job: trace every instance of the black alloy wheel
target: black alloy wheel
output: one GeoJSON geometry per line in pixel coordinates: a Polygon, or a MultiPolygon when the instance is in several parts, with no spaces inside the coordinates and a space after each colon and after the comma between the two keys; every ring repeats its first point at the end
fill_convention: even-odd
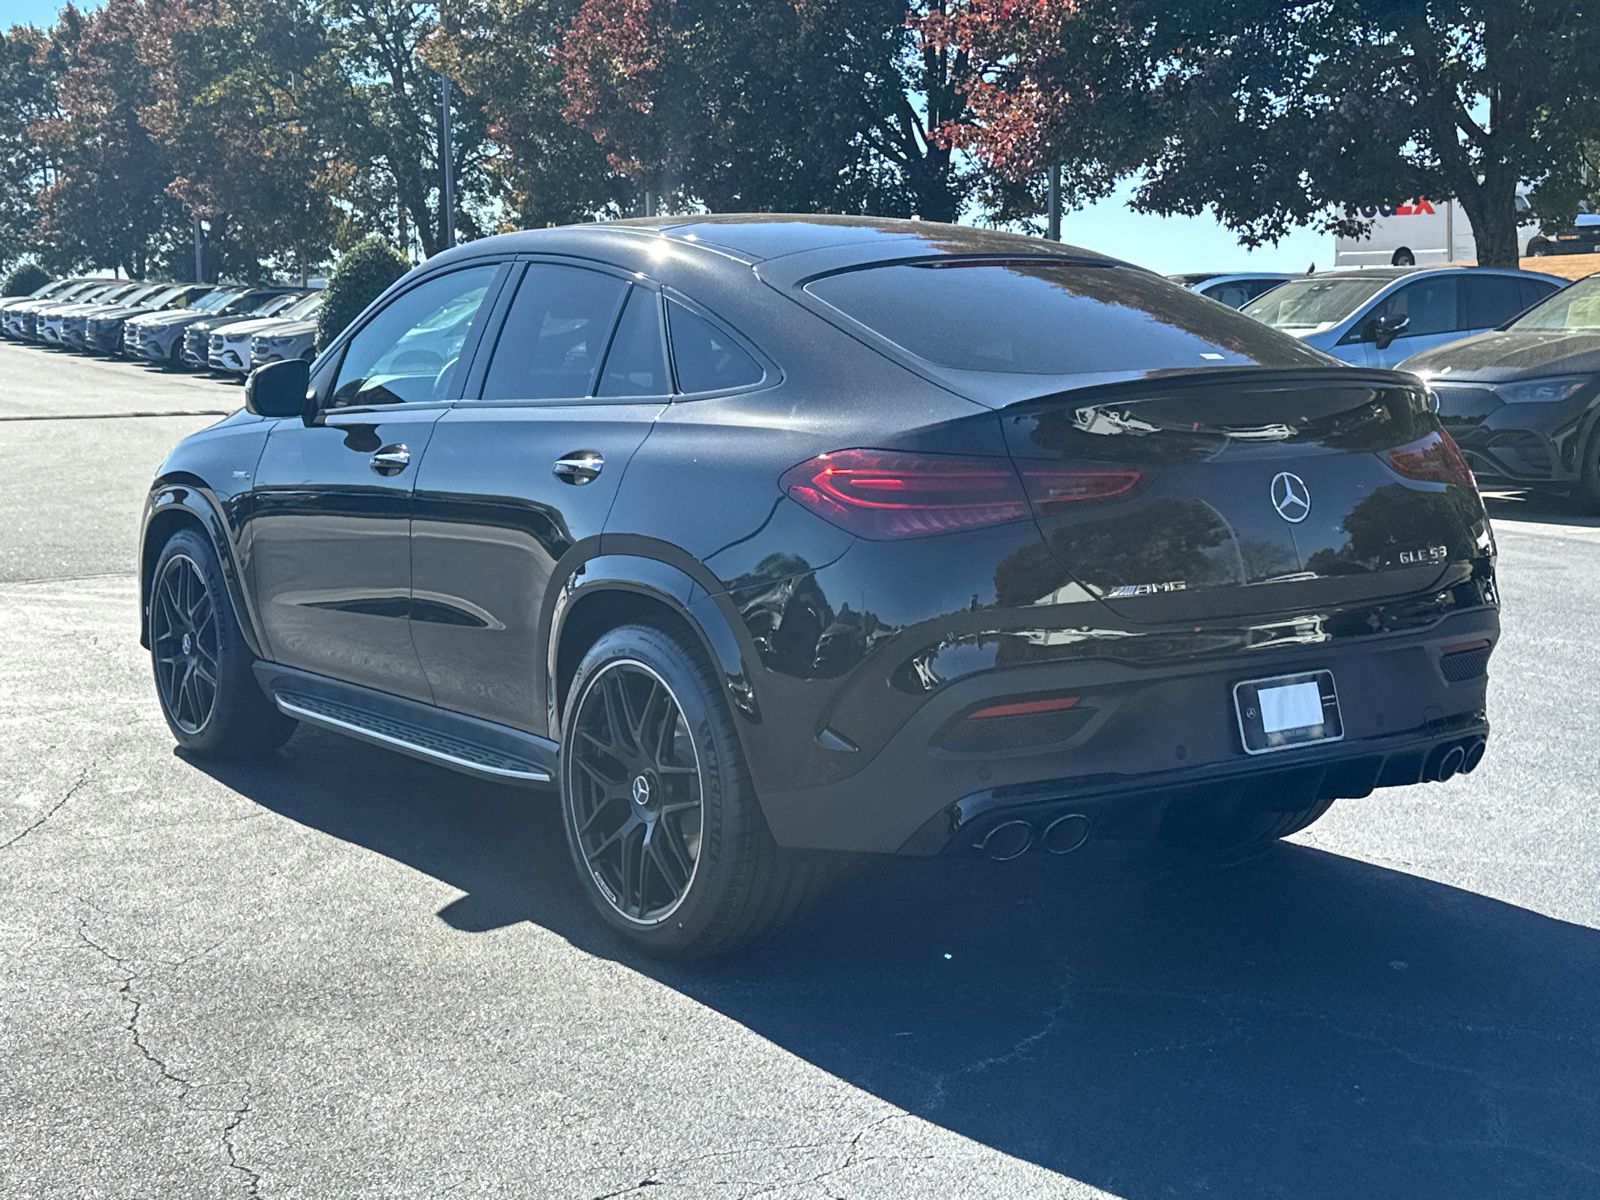
{"type": "Polygon", "coordinates": [[[575,736],[568,801],[578,849],[597,887],[624,920],[648,926],[666,920],[678,909],[692,885],[700,859],[704,822],[702,781],[696,752],[679,701],[659,675],[639,661],[620,659],[608,663],[591,678],[575,714],[575,736]]]}
{"type": "Polygon", "coordinates": [[[218,687],[219,651],[215,607],[199,565],[182,553],[171,555],[155,581],[151,599],[151,634],[157,684],[164,707],[180,730],[191,735],[199,734],[209,720],[215,706],[218,687]]]}
{"type": "Polygon", "coordinates": [[[570,850],[584,890],[604,922],[633,945],[653,956],[682,960],[719,955],[761,940],[800,916],[825,886],[831,864],[824,859],[780,851],[765,824],[719,674],[692,635],[650,625],[626,625],[604,634],[586,653],[570,685],[562,726],[560,777],[563,818],[570,850]]]}
{"type": "Polygon", "coordinates": [[[280,712],[255,681],[253,667],[255,659],[244,639],[213,547],[199,529],[187,528],[176,531],[165,545],[152,574],[148,594],[148,631],[156,688],[163,713],[176,740],[186,750],[202,757],[239,757],[268,752],[280,746],[294,730],[295,722],[280,712]]]}

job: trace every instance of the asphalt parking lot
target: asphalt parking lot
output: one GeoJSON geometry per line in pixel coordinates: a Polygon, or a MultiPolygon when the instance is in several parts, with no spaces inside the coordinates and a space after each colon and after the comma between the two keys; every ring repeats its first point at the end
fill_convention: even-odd
{"type": "Polygon", "coordinates": [[[1185,869],[1126,848],[1095,847],[1063,860],[878,864],[849,879],[803,927],[756,953],[707,967],[670,968],[632,957],[592,919],[572,878],[550,796],[482,784],[321,732],[302,730],[268,763],[219,766],[179,758],[159,714],[137,634],[134,546],[142,493],[168,445],[240,404],[238,386],[0,343],[0,1142],[0,1197],[773,1197],[1600,1197],[1600,610],[1600,523],[1544,502],[1496,501],[1506,633],[1492,670],[1490,753],[1473,777],[1342,802],[1315,827],[1258,859],[1223,869],[1185,869]]]}

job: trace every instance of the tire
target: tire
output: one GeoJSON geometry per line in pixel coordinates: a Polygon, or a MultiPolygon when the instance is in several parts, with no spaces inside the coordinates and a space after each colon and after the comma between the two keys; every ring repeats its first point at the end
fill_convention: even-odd
{"type": "Polygon", "coordinates": [[[239,758],[267,754],[281,746],[294,731],[296,723],[277,709],[257,684],[252,668],[255,658],[245,642],[215,552],[208,538],[193,528],[176,531],[163,548],[153,573],[150,591],[150,648],[157,693],[165,719],[180,747],[201,758],[239,758]]]}
{"type": "Polygon", "coordinates": [[[568,844],[582,887],[602,919],[627,942],[652,957],[685,961],[725,954],[771,936],[804,913],[825,882],[822,862],[785,853],[776,846],[764,821],[719,679],[703,653],[682,635],[649,625],[627,625],[603,634],[581,661],[568,693],[561,747],[560,794],[568,844]]]}
{"type": "Polygon", "coordinates": [[[1416,265],[1415,256],[1409,248],[1403,247],[1395,251],[1391,259],[1391,265],[1401,267],[1410,267],[1416,265]]]}
{"type": "Polygon", "coordinates": [[[1600,514],[1600,423],[1598,423],[1586,441],[1583,453],[1584,457],[1580,467],[1578,484],[1574,494],[1583,511],[1590,514],[1600,514]]]}
{"type": "Polygon", "coordinates": [[[1536,238],[1529,243],[1528,248],[1528,256],[1533,257],[1540,257],[1549,256],[1551,251],[1549,242],[1536,238]]]}

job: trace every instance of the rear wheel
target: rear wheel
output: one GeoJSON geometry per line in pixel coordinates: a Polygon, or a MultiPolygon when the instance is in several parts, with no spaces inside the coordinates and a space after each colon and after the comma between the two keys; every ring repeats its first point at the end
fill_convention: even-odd
{"type": "Polygon", "coordinates": [[[166,721],[181,747],[201,757],[229,758],[268,753],[283,744],[294,730],[296,722],[279,712],[255,681],[252,669],[254,658],[243,638],[215,552],[207,538],[194,529],[181,529],[166,542],[153,574],[150,592],[150,644],[157,692],[166,721]]]}
{"type": "Polygon", "coordinates": [[[586,653],[569,691],[561,754],[561,798],[569,847],[586,893],[603,919],[629,942],[653,956],[685,960],[726,953],[769,935],[801,914],[824,882],[821,865],[779,851],[763,819],[716,675],[698,648],[676,635],[649,625],[629,625],[608,632],[586,653]]]}
{"type": "Polygon", "coordinates": [[[1395,251],[1391,260],[1391,265],[1402,267],[1409,267],[1414,266],[1416,262],[1414,254],[1409,248],[1402,247],[1395,251]]]}

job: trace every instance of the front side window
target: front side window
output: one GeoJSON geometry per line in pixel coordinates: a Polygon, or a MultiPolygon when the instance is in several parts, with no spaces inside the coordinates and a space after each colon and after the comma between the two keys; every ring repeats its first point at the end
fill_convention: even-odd
{"type": "Polygon", "coordinates": [[[499,267],[487,265],[443,274],[411,288],[388,303],[350,341],[340,365],[329,407],[347,407],[447,399],[463,346],[499,267]]]}
{"type": "Polygon", "coordinates": [[[753,386],[760,383],[766,374],[762,366],[727,333],[679,303],[669,300],[667,305],[671,346],[678,387],[681,392],[692,393],[753,386]]]}
{"type": "Polygon", "coordinates": [[[483,400],[527,400],[589,397],[619,308],[629,285],[622,279],[594,271],[562,265],[537,263],[528,266],[495,346],[482,392],[483,400]]]}
{"type": "Polygon", "coordinates": [[[1405,316],[1410,320],[1401,336],[1410,337],[1454,332],[1461,327],[1458,322],[1458,279],[1452,275],[1415,281],[1401,288],[1377,305],[1362,323],[1363,327],[1372,319],[1393,316],[1405,316]]]}

